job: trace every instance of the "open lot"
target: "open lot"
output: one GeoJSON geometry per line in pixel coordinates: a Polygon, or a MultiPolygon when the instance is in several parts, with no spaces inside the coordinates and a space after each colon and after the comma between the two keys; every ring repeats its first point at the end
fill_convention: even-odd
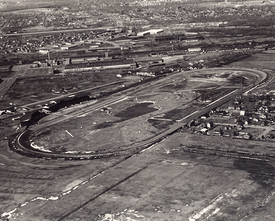
{"type": "MultiPolygon", "coordinates": [[[[165,220],[203,220],[207,218],[214,221],[223,220],[254,220],[261,215],[267,220],[271,220],[275,213],[270,209],[274,202],[274,167],[273,163],[194,154],[187,153],[181,151],[180,144],[199,141],[197,135],[190,135],[179,133],[170,137],[152,148],[119,163],[115,165],[115,157],[112,161],[113,166],[99,176],[90,179],[82,174],[72,179],[71,185],[64,185],[63,195],[58,195],[58,200],[44,200],[38,199],[18,208],[13,217],[18,220],[31,220],[35,219],[44,220],[106,220],[110,219],[117,220],[165,220]],[[70,189],[70,193],[65,193],[70,189]]],[[[95,165],[102,161],[96,160],[91,162],[85,162],[77,170],[87,169],[88,164],[95,165]]],[[[111,163],[110,159],[105,159],[105,164],[111,163]]],[[[205,139],[200,142],[205,144],[205,139]]]]}
{"type": "Polygon", "coordinates": [[[252,56],[239,62],[235,62],[225,66],[232,67],[243,67],[261,69],[261,68],[266,69],[275,69],[275,65],[273,61],[275,56],[275,53],[256,53],[258,54],[253,54],[252,56]]]}
{"type": "Polygon", "coordinates": [[[214,150],[216,149],[226,151],[243,151],[251,153],[255,153],[272,154],[272,156],[275,152],[275,144],[272,142],[265,142],[253,140],[234,139],[227,137],[211,136],[207,136],[198,134],[194,134],[184,133],[181,136],[185,137],[187,139],[183,140],[182,145],[188,148],[209,149],[214,150]]]}
{"type": "MultiPolygon", "coordinates": [[[[82,90],[90,88],[95,87],[112,82],[121,81],[121,79],[117,78],[115,73],[110,73],[106,74],[100,73],[85,73],[76,75],[72,74],[69,74],[65,76],[59,75],[49,75],[45,74],[44,76],[39,75],[35,77],[31,75],[35,74],[37,73],[32,72],[29,77],[28,72],[22,77],[17,79],[4,98],[1,102],[1,106],[4,108],[9,106],[10,100],[15,104],[19,106],[25,104],[36,102],[45,99],[53,98],[69,92],[75,92],[78,90],[82,90]],[[25,86],[28,85],[28,87],[25,86]]],[[[125,79],[125,84],[129,83],[130,84],[139,80],[135,79],[125,79]]],[[[104,88],[105,92],[108,89],[104,88]]]]}

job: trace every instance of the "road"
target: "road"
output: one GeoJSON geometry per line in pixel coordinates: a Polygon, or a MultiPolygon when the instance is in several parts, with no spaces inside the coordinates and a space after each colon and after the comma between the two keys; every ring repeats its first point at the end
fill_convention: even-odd
{"type": "Polygon", "coordinates": [[[6,94],[14,83],[20,74],[22,74],[23,71],[18,71],[14,73],[13,77],[9,78],[5,78],[4,80],[0,85],[0,101],[4,98],[6,94]]]}
{"type": "MultiPolygon", "coordinates": [[[[104,101],[96,103],[75,111],[68,112],[68,115],[57,115],[57,117],[38,125],[17,135],[15,139],[10,140],[9,144],[12,149],[22,154],[34,157],[38,157],[54,159],[60,158],[73,160],[92,159],[106,157],[123,154],[135,154],[159,142],[168,136],[174,133],[192,120],[196,119],[203,115],[227,102],[236,96],[244,93],[250,90],[264,81],[267,76],[264,72],[249,69],[219,68],[218,68],[212,70],[217,70],[246,71],[257,75],[258,79],[256,83],[252,85],[243,88],[237,89],[222,97],[202,108],[183,118],[168,129],[159,134],[152,137],[132,144],[127,146],[121,146],[119,150],[112,150],[108,152],[95,152],[89,151],[89,153],[85,152],[69,153],[56,153],[39,151],[30,147],[30,140],[32,136],[42,131],[49,126],[68,119],[97,110],[125,99],[129,96],[133,95],[137,92],[130,91],[130,93],[122,96],[110,97],[104,101]]],[[[177,73],[153,83],[148,86],[156,85],[162,82],[164,83],[168,80],[184,74],[182,73],[177,73]]]]}

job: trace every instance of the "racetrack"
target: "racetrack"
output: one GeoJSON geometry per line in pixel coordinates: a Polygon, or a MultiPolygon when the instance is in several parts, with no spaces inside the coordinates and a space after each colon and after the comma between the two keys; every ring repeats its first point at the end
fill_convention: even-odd
{"type": "MultiPolygon", "coordinates": [[[[71,111],[66,114],[57,115],[48,121],[46,120],[30,129],[19,134],[9,142],[10,148],[19,153],[27,156],[34,157],[52,159],[79,160],[86,160],[107,157],[124,154],[131,155],[139,152],[161,141],[166,137],[172,134],[181,128],[189,122],[207,113],[211,110],[220,106],[236,96],[251,90],[261,84],[267,77],[266,73],[256,70],[248,69],[226,68],[216,68],[212,69],[207,69],[207,71],[215,71],[220,70],[227,71],[240,71],[258,76],[258,78],[256,82],[248,86],[237,89],[212,102],[204,107],[199,109],[179,120],[170,128],[154,136],[144,140],[133,143],[131,145],[123,146],[117,150],[93,151],[87,151],[83,152],[77,151],[71,151],[68,153],[56,153],[35,149],[31,145],[31,138],[51,125],[61,122],[70,118],[76,117],[83,114],[90,113],[94,111],[125,99],[129,96],[133,95],[137,92],[131,90],[124,95],[114,96],[108,98],[103,101],[100,101],[82,108],[71,111]]],[[[176,73],[169,76],[158,81],[151,83],[148,87],[155,85],[161,85],[165,84],[167,80],[186,74],[187,72],[176,73]]],[[[206,71],[206,69],[202,69],[201,72],[206,71]]],[[[187,73],[193,73],[191,71],[187,73]]]]}

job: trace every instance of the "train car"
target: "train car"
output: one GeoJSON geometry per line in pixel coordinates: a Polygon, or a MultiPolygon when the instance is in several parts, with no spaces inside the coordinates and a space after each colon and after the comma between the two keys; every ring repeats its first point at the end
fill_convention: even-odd
{"type": "Polygon", "coordinates": [[[97,57],[88,57],[90,58],[86,58],[86,60],[88,63],[93,62],[95,62],[99,60],[99,58],[97,57]]]}
{"type": "Polygon", "coordinates": [[[70,60],[70,64],[81,64],[86,63],[85,58],[71,58],[70,60]]]}

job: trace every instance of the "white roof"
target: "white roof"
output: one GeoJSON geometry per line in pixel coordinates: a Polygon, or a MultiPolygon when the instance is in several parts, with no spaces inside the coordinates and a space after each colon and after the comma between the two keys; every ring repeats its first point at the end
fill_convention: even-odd
{"type": "Polygon", "coordinates": [[[153,29],[151,30],[150,30],[138,33],[137,36],[143,36],[143,35],[148,33],[151,34],[156,34],[163,31],[165,29],[153,29]]]}

